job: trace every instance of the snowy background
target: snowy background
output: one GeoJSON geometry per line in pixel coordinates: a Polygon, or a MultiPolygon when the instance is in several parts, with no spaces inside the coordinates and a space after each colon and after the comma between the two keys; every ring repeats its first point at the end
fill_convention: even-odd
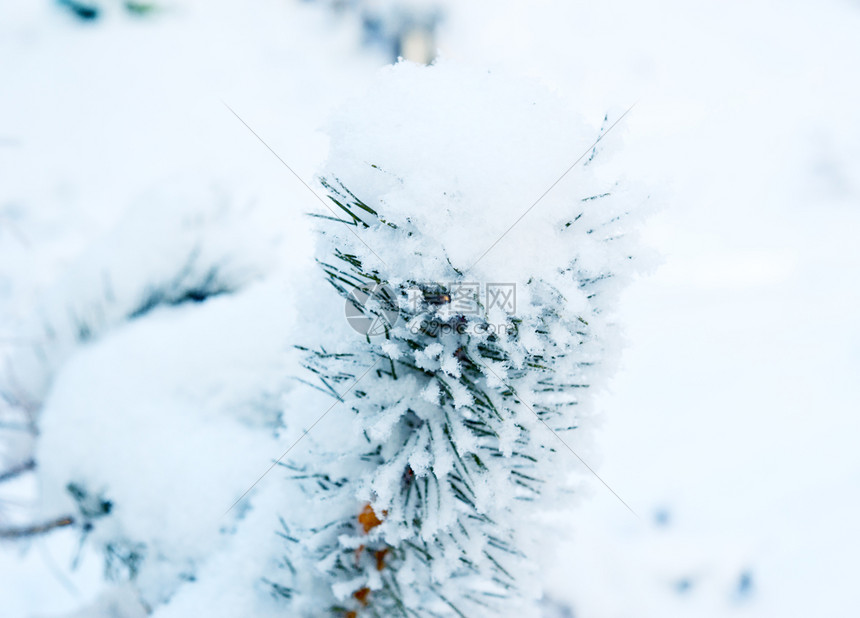
{"type": "MultiPolygon", "coordinates": [[[[191,560],[210,542],[230,488],[254,479],[284,444],[258,428],[274,427],[295,358],[290,351],[303,282],[313,274],[310,224],[303,215],[320,207],[313,196],[224,106],[227,102],[303,179],[310,181],[327,152],[321,127],[330,112],[400,53],[421,62],[438,49],[443,58],[525,73],[567,94],[594,125],[637,104],[609,138],[627,178],[648,186],[662,210],[647,223],[646,240],[663,255],[661,266],[627,290],[620,313],[628,338],[621,371],[599,401],[605,420],[587,460],[642,518],[636,519],[594,479],[569,518],[569,535],[549,543],[541,559],[548,595],[547,616],[605,617],[850,615],[860,610],[856,589],[860,510],[860,325],[860,242],[860,4],[846,0],[819,2],[504,2],[481,0],[331,2],[188,0],[141,5],[102,0],[95,18],[85,19],[60,2],[5,2],[0,9],[0,350],[5,361],[0,416],[0,471],[28,452],[25,410],[41,410],[40,475],[25,475],[0,493],[0,522],[31,521],[34,513],[53,512],[36,483],[70,472],[50,469],[78,461],[80,475],[114,460],[142,479],[115,500],[140,514],[141,536],[173,516],[194,521],[193,532],[168,541],[191,560]],[[127,442],[117,438],[110,410],[123,408],[127,442]],[[236,413],[250,391],[259,397],[247,419],[236,413]],[[184,292],[205,288],[207,303],[182,302],[184,292]],[[158,301],[142,307],[138,291],[158,291],[158,301]],[[88,453],[96,435],[106,445],[96,457],[88,453]]],[[[84,550],[72,572],[78,536],[61,531],[24,545],[0,544],[0,616],[60,616],[85,605],[101,591],[101,558],[84,550]]]]}

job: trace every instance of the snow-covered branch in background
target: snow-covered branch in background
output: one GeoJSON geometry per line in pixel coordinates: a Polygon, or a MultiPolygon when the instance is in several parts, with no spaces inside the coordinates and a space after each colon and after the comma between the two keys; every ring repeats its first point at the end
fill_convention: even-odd
{"type": "Polygon", "coordinates": [[[103,560],[105,579],[112,585],[123,581],[133,606],[156,607],[168,601],[179,587],[194,578],[197,566],[215,552],[222,537],[223,491],[239,491],[261,464],[253,455],[276,449],[273,436],[280,423],[281,399],[288,387],[289,346],[283,332],[291,323],[289,303],[281,276],[272,276],[283,231],[269,221],[272,216],[282,221],[282,205],[262,203],[235,187],[228,190],[213,186],[210,178],[193,175],[170,181],[135,203],[119,223],[72,264],[19,327],[33,343],[10,351],[0,385],[0,391],[9,402],[32,401],[37,432],[31,451],[20,447],[14,462],[0,468],[0,481],[22,482],[22,472],[34,469],[39,487],[39,506],[0,520],[0,540],[5,542],[63,530],[75,536],[79,550],[62,556],[66,565],[78,565],[81,555],[103,560]]]}

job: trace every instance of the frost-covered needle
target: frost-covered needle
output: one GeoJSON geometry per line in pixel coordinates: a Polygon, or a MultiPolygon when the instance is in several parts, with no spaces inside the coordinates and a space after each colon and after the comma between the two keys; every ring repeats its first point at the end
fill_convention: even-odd
{"type": "Polygon", "coordinates": [[[535,416],[592,474],[596,478],[639,520],[640,517],[620,496],[616,491],[611,488],[581,456],[574,451],[567,442],[540,417],[536,411],[523,400],[512,386],[508,384],[482,359],[478,358],[481,363],[503,384],[511,391],[518,401],[531,411],[535,416]]]}
{"type": "Polygon", "coordinates": [[[369,368],[356,379],[352,383],[345,391],[338,396],[337,400],[316,419],[313,424],[300,435],[286,450],[279,458],[275,460],[267,470],[223,513],[226,515],[252,490],[275,466],[279,464],[294,447],[306,436],[311,432],[314,428],[338,403],[342,402],[344,397],[379,363],[381,359],[377,359],[369,368]]]}

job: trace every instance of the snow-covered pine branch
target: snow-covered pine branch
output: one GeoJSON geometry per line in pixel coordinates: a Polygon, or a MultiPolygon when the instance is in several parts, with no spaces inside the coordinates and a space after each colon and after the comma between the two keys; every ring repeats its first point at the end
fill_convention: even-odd
{"type": "Polygon", "coordinates": [[[308,334],[307,367],[352,416],[352,421],[316,436],[316,449],[286,465],[308,496],[312,510],[283,522],[288,556],[283,572],[270,580],[274,593],[286,598],[300,615],[385,616],[450,616],[533,615],[540,592],[529,557],[532,536],[528,516],[566,488],[567,472],[578,464],[567,448],[588,421],[590,392],[603,383],[618,348],[611,317],[617,293],[637,267],[631,212],[640,208],[642,200],[625,192],[593,152],[523,218],[519,218],[595,139],[595,131],[576,120],[567,104],[540,86],[444,63],[428,68],[402,63],[384,72],[367,96],[351,103],[333,123],[331,155],[321,177],[337,216],[322,215],[319,261],[326,278],[351,308],[373,321],[378,333],[363,337],[340,325],[315,325],[329,337],[318,341],[308,334]],[[490,285],[516,289],[515,309],[486,294],[490,285]]]}

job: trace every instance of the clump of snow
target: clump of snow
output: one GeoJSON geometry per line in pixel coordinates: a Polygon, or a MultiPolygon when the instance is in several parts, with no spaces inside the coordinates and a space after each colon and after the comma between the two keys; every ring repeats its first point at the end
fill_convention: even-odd
{"type": "MultiPolygon", "coordinates": [[[[507,234],[507,230],[589,149],[600,134],[598,125],[585,123],[566,102],[536,83],[512,81],[489,71],[474,71],[446,63],[430,68],[404,63],[385,70],[398,79],[378,79],[369,95],[353,102],[331,124],[332,150],[324,175],[337,179],[360,198],[370,196],[391,223],[420,230],[423,234],[392,242],[396,232],[387,226],[377,226],[361,236],[379,257],[375,266],[389,265],[389,270],[406,273],[420,281],[446,281],[452,277],[452,267],[469,273],[475,281],[526,281],[536,263],[552,264],[600,225],[607,225],[606,213],[617,210],[608,204],[625,203],[625,187],[615,185],[618,178],[602,176],[599,166],[578,166],[507,234]],[[612,193],[587,210],[582,201],[607,193],[612,193]],[[511,235],[479,261],[483,253],[500,238],[511,235]],[[464,104],[464,93],[475,103],[464,104]],[[409,258],[408,269],[400,266],[409,258]]],[[[605,259],[624,260],[623,249],[607,255],[596,242],[588,251],[578,250],[577,257],[585,270],[604,265],[605,259]]]]}

